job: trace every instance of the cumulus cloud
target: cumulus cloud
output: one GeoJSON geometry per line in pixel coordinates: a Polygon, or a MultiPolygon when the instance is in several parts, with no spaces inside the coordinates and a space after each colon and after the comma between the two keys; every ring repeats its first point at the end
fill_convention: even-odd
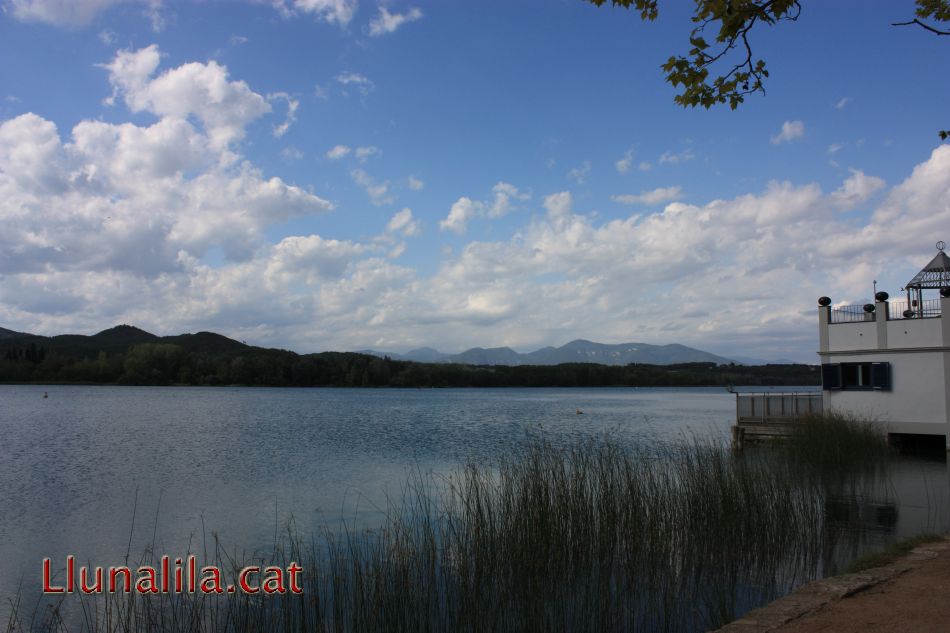
{"type": "Polygon", "coordinates": [[[357,8],[357,0],[273,0],[273,5],[283,16],[288,17],[298,14],[309,15],[313,16],[320,20],[346,27],[354,16],[357,8]]]}
{"type": "Polygon", "coordinates": [[[459,198],[452,206],[448,216],[440,222],[440,227],[443,231],[447,230],[459,234],[465,234],[469,221],[476,217],[498,218],[508,214],[516,208],[518,203],[530,199],[530,194],[522,191],[512,184],[501,181],[492,187],[492,197],[487,201],[479,201],[466,197],[459,198]]]}
{"type": "MultiPolygon", "coordinates": [[[[659,157],[658,162],[661,164],[669,164],[674,165],[691,160],[695,158],[695,154],[689,147],[679,152],[675,152],[671,150],[666,151],[659,157]]],[[[644,164],[641,162],[641,170],[647,170],[649,169],[649,164],[644,168],[644,164]]]]}
{"type": "Polygon", "coordinates": [[[591,162],[586,159],[580,166],[572,168],[567,174],[567,178],[579,184],[584,184],[591,171],[592,167],[591,162]]]}
{"type": "Polygon", "coordinates": [[[364,189],[369,197],[372,204],[379,206],[393,203],[396,199],[389,193],[389,181],[378,182],[363,169],[353,169],[350,173],[351,177],[355,183],[364,189]]]}
{"type": "Polygon", "coordinates": [[[190,62],[153,77],[160,63],[160,52],[156,44],[136,51],[128,50],[120,51],[112,61],[104,66],[109,72],[109,79],[114,88],[113,96],[123,98],[131,112],[148,112],[159,117],[183,119],[193,116],[201,121],[213,145],[219,149],[243,138],[247,124],[272,109],[264,97],[252,91],[244,81],[230,81],[226,68],[213,61],[206,63],[190,62]]]}
{"type": "Polygon", "coordinates": [[[492,192],[493,198],[490,206],[488,210],[488,217],[493,218],[497,218],[506,215],[514,209],[517,201],[525,201],[530,198],[530,194],[521,191],[515,186],[509,183],[503,182],[499,182],[493,187],[492,192]]]}
{"type": "MultiPolygon", "coordinates": [[[[633,149],[630,149],[625,152],[623,157],[615,162],[615,167],[618,173],[625,174],[635,167],[641,171],[649,171],[653,165],[647,161],[641,161],[637,164],[635,164],[635,153],[633,149]]],[[[673,156],[672,154],[668,153],[663,156],[673,156]]],[[[676,161],[667,161],[670,162],[678,162],[678,158],[676,161]]]]}
{"type": "Polygon", "coordinates": [[[629,171],[633,163],[634,155],[634,151],[631,149],[626,151],[623,157],[615,162],[615,167],[618,173],[624,174],[629,171]]]}
{"type": "Polygon", "coordinates": [[[16,19],[33,22],[40,22],[62,27],[80,27],[86,25],[99,13],[115,5],[126,3],[143,4],[147,9],[147,15],[154,19],[162,5],[161,0],[6,0],[3,8],[11,13],[16,19]]]}
{"type": "Polygon", "coordinates": [[[382,151],[376,146],[365,146],[361,147],[357,147],[355,151],[355,156],[361,163],[365,163],[369,158],[381,155],[382,151]]]}
{"type": "Polygon", "coordinates": [[[186,64],[155,76],[160,56],[156,47],[122,52],[107,66],[113,85],[133,112],[150,111],[158,120],[150,124],[114,123],[87,120],[78,122],[64,139],[53,123],[31,112],[0,123],[0,215],[6,228],[0,240],[0,273],[21,273],[44,270],[49,276],[70,271],[140,275],[149,278],[182,270],[186,263],[218,247],[231,261],[247,261],[264,244],[263,229],[272,223],[328,211],[333,205],[311,193],[265,174],[241,158],[235,142],[244,136],[246,124],[269,109],[266,100],[242,82],[229,81],[226,69],[216,64],[186,64]]]}
{"type": "Polygon", "coordinates": [[[803,137],[805,130],[804,123],[800,120],[784,121],[779,133],[771,138],[770,141],[773,144],[779,144],[792,141],[803,137]]]}
{"type": "Polygon", "coordinates": [[[554,220],[562,220],[567,218],[572,213],[573,200],[571,192],[564,191],[546,196],[544,200],[543,205],[547,212],[549,217],[554,220]]]}
{"type": "Polygon", "coordinates": [[[410,208],[405,208],[395,213],[387,225],[386,230],[388,233],[397,234],[407,237],[416,236],[420,234],[421,230],[418,222],[414,219],[413,214],[410,208]]]}
{"type": "Polygon", "coordinates": [[[336,76],[336,81],[344,87],[352,87],[358,90],[362,96],[368,96],[375,88],[375,84],[367,77],[358,73],[347,71],[336,76]]]}
{"type": "Polygon", "coordinates": [[[644,191],[637,195],[628,194],[612,196],[613,201],[623,204],[631,205],[635,204],[654,205],[679,199],[682,197],[682,189],[678,185],[673,187],[659,188],[649,191],[644,191]]]}
{"type": "Polygon", "coordinates": [[[390,13],[384,6],[380,6],[377,15],[372,18],[369,25],[369,34],[374,37],[395,32],[399,28],[404,24],[418,20],[423,17],[423,13],[419,8],[415,7],[410,8],[406,13],[390,13]]]}
{"type": "Polygon", "coordinates": [[[282,137],[296,120],[296,113],[299,106],[299,100],[293,98],[286,92],[269,93],[267,96],[268,101],[283,101],[286,103],[287,111],[286,117],[284,121],[273,128],[274,136],[278,138],[282,137]]]}
{"type": "Polygon", "coordinates": [[[336,145],[325,153],[325,157],[332,160],[338,160],[346,156],[351,153],[351,148],[345,145],[336,145]]]}
{"type": "Polygon", "coordinates": [[[860,170],[850,169],[851,174],[844,182],[831,196],[840,207],[847,209],[853,208],[868,200],[875,193],[884,188],[886,184],[884,180],[880,178],[866,175],[860,170]]]}
{"type": "Polygon", "coordinates": [[[407,179],[407,184],[410,189],[415,191],[419,191],[423,189],[425,185],[422,180],[414,176],[410,175],[407,179]]]}
{"type": "Polygon", "coordinates": [[[481,214],[484,208],[483,203],[471,199],[467,197],[461,197],[451,206],[450,211],[447,217],[439,223],[440,229],[444,231],[450,231],[460,235],[466,233],[468,222],[475,216],[481,214]]]}

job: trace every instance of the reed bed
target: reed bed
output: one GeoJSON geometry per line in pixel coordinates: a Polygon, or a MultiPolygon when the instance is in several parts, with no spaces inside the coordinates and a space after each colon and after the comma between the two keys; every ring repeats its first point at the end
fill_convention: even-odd
{"type": "MultiPolygon", "coordinates": [[[[92,633],[313,631],[346,633],[528,631],[697,631],[715,628],[821,574],[827,544],[843,537],[825,518],[827,489],[820,478],[812,477],[794,456],[803,448],[735,453],[715,441],[694,439],[671,445],[630,446],[605,438],[560,445],[535,438],[493,463],[470,461],[448,476],[414,474],[391,504],[385,525],[371,531],[348,527],[302,537],[291,528],[264,563],[285,566],[295,560],[304,567],[304,594],[278,596],[161,594],[153,596],[122,594],[87,597],[27,610],[18,601],[7,633],[85,631],[92,633]]],[[[215,546],[208,563],[235,570],[247,563],[215,546]]]]}
{"type": "Polygon", "coordinates": [[[832,410],[821,414],[805,415],[797,430],[785,445],[795,459],[803,464],[837,472],[849,473],[855,469],[877,468],[886,463],[895,450],[888,444],[887,435],[880,423],[858,417],[850,413],[832,410]]]}

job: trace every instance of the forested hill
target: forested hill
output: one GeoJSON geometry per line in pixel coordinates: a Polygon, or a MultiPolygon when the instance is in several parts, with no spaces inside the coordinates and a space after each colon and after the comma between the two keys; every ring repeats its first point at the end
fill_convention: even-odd
{"type": "Polygon", "coordinates": [[[512,366],[420,363],[356,353],[326,352],[302,355],[289,351],[251,346],[211,332],[160,337],[126,324],[90,336],[70,335],[47,337],[0,329],[0,382],[57,382],[150,385],[249,385],[274,386],[421,387],[587,386],[819,385],[818,367],[805,365],[775,365],[747,366],[707,362],[666,365],[634,364],[612,366],[590,363],[571,363],[544,366],[530,365],[512,366]]]}

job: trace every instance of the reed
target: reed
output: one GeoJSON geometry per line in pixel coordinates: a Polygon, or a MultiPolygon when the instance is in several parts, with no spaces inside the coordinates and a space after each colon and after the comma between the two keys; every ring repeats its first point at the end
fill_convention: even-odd
{"type": "Polygon", "coordinates": [[[804,416],[796,431],[786,443],[787,448],[795,459],[806,465],[836,471],[865,467],[876,468],[886,463],[894,450],[889,446],[886,433],[881,425],[872,420],[863,419],[850,413],[833,410],[825,413],[804,416]]]}
{"type": "MultiPolygon", "coordinates": [[[[82,630],[96,633],[310,631],[369,633],[405,631],[691,631],[711,629],[821,574],[825,543],[843,536],[825,518],[825,493],[820,481],[802,476],[796,461],[776,453],[733,453],[718,442],[696,439],[672,445],[626,445],[608,438],[559,445],[542,438],[529,441],[493,463],[470,461],[445,477],[417,473],[408,478],[400,498],[391,501],[387,520],[377,529],[325,530],[305,538],[291,528],[262,564],[283,565],[296,560],[304,567],[304,594],[265,597],[243,595],[107,595],[56,604],[25,616],[18,608],[7,627],[8,633],[28,631],[60,632],[82,630]]],[[[216,545],[206,562],[235,570],[247,563],[216,545]]]]}

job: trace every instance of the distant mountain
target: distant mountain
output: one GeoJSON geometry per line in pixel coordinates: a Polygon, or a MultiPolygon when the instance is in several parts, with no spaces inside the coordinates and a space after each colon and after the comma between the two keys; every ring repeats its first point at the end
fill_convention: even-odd
{"type": "Polygon", "coordinates": [[[783,358],[779,359],[767,360],[756,358],[741,356],[734,356],[733,358],[736,363],[752,366],[771,365],[769,364],[780,365],[785,365],[796,364],[801,362],[783,358]]]}
{"type": "Polygon", "coordinates": [[[29,336],[33,336],[26,333],[17,332],[0,327],[0,339],[16,338],[20,337],[29,336]]]}
{"type": "MultiPolygon", "coordinates": [[[[593,363],[607,365],[625,365],[633,363],[665,365],[694,362],[712,362],[718,364],[728,364],[736,361],[679,344],[655,345],[642,343],[604,344],[578,339],[558,348],[547,347],[528,353],[518,353],[508,347],[488,348],[473,348],[458,354],[443,354],[432,348],[422,348],[408,352],[403,355],[366,350],[359,352],[382,357],[387,356],[395,360],[411,360],[419,362],[452,363],[479,365],[555,365],[567,363],[593,363]]],[[[746,364],[767,364],[763,362],[746,364]]]]}
{"type": "Polygon", "coordinates": [[[203,331],[193,334],[186,334],[162,337],[161,342],[179,345],[188,351],[211,354],[238,354],[253,348],[249,345],[212,332],[203,331]]]}
{"type": "Polygon", "coordinates": [[[435,363],[442,362],[450,356],[435,349],[430,347],[423,347],[408,351],[404,354],[400,354],[391,352],[382,352],[370,349],[356,350],[356,353],[403,361],[410,361],[424,363],[435,363]]]}
{"type": "Polygon", "coordinates": [[[123,353],[132,347],[147,343],[162,343],[178,345],[189,352],[216,355],[235,355],[251,349],[257,349],[219,334],[207,332],[160,337],[130,325],[118,325],[90,336],[70,334],[49,337],[15,332],[0,328],[0,350],[27,346],[31,344],[52,350],[63,356],[78,358],[95,358],[101,351],[109,355],[123,353]]]}
{"type": "MultiPolygon", "coordinates": [[[[631,364],[667,365],[698,362],[728,364],[733,360],[679,344],[655,345],[641,343],[605,344],[579,339],[557,348],[548,346],[528,353],[519,353],[508,347],[484,348],[476,347],[457,354],[445,354],[430,347],[421,347],[402,354],[363,350],[357,353],[389,358],[395,361],[411,361],[423,363],[450,363],[470,365],[501,365],[505,366],[534,365],[543,366],[570,363],[589,363],[620,366],[631,364]]],[[[24,348],[32,344],[72,358],[94,358],[101,352],[111,355],[125,352],[131,347],[147,343],[176,344],[189,353],[231,357],[251,352],[278,352],[248,345],[213,332],[202,332],[160,337],[130,325],[119,325],[89,336],[72,334],[49,337],[17,332],[0,328],[0,350],[24,348]]],[[[765,361],[753,363],[744,358],[743,364],[766,364],[765,361]]]]}
{"type": "Polygon", "coordinates": [[[526,364],[524,360],[524,354],[520,354],[508,347],[491,348],[487,349],[478,347],[469,349],[462,353],[445,357],[441,362],[455,363],[475,365],[509,365],[509,366],[526,364]]]}
{"type": "Polygon", "coordinates": [[[402,359],[407,360],[426,363],[441,362],[447,355],[431,347],[424,347],[411,350],[402,356],[402,359]]]}

